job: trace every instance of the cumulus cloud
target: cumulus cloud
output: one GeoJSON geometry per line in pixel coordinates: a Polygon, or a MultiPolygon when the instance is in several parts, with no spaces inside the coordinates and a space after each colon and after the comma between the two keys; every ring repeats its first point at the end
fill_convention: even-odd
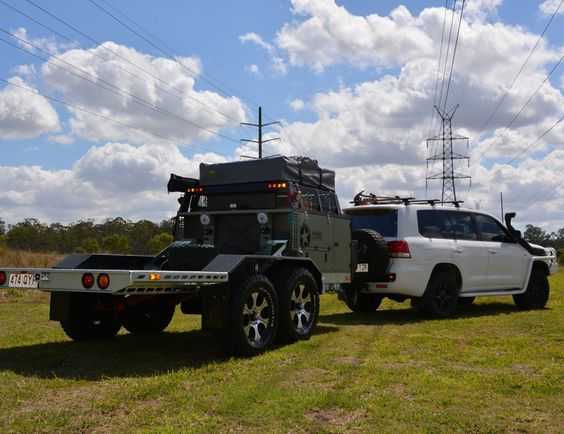
{"type": "Polygon", "coordinates": [[[292,109],[293,110],[297,112],[302,110],[304,109],[305,105],[304,101],[300,99],[293,99],[289,104],[292,109]]]}
{"type": "Polygon", "coordinates": [[[61,93],[68,102],[87,111],[82,111],[71,107],[70,129],[75,136],[95,141],[125,141],[138,144],[162,140],[187,144],[196,140],[208,139],[222,129],[236,126],[245,119],[245,107],[237,97],[224,97],[212,91],[196,90],[195,85],[201,66],[197,58],[178,58],[184,67],[170,59],[153,57],[112,42],[107,42],[97,47],[89,49],[71,49],[42,65],[41,72],[48,86],[61,93]],[[100,113],[116,122],[102,119],[87,112],[100,113]],[[125,124],[133,128],[127,128],[117,123],[125,124]],[[74,65],[77,69],[71,69],[68,64],[74,65]],[[78,76],[87,77],[86,81],[78,76]]]}
{"type": "Polygon", "coordinates": [[[277,48],[272,44],[267,42],[258,34],[254,32],[250,32],[243,35],[239,36],[239,40],[243,43],[251,43],[256,45],[266,51],[270,59],[271,65],[271,69],[276,73],[284,76],[287,72],[287,67],[286,63],[282,57],[277,54],[277,48]]]}
{"type": "Polygon", "coordinates": [[[260,71],[259,67],[255,64],[250,64],[245,68],[250,74],[255,75],[260,75],[260,71]]]}
{"type": "Polygon", "coordinates": [[[37,49],[53,54],[73,48],[77,46],[77,43],[71,42],[61,42],[52,37],[44,38],[46,37],[37,37],[39,38],[30,37],[26,28],[20,27],[11,32],[15,37],[16,42],[23,48],[29,51],[37,51],[37,49]]]}
{"type": "Polygon", "coordinates": [[[36,93],[34,88],[19,77],[13,77],[8,81],[14,85],[7,85],[0,90],[0,138],[4,140],[9,139],[25,139],[34,138],[46,133],[55,132],[60,130],[59,118],[56,112],[47,99],[36,93]]]}
{"type": "Polygon", "coordinates": [[[166,184],[169,174],[173,172],[186,176],[198,177],[199,162],[224,162],[227,158],[213,153],[197,154],[188,159],[176,147],[155,145],[146,145],[138,147],[122,143],[108,143],[102,146],[93,147],[68,170],[47,170],[37,166],[0,167],[0,201],[3,205],[3,217],[11,221],[17,221],[29,216],[37,217],[50,221],[68,221],[84,218],[102,219],[111,216],[125,216],[133,218],[147,218],[157,220],[173,215],[177,206],[175,198],[166,194],[166,184]]]}
{"type": "MultiPolygon", "coordinates": [[[[560,5],[560,0],[547,0],[542,2],[539,6],[540,11],[544,14],[546,15],[550,15],[554,14],[554,13],[560,5]]],[[[558,13],[563,15],[564,11],[561,7],[558,13]]]]}

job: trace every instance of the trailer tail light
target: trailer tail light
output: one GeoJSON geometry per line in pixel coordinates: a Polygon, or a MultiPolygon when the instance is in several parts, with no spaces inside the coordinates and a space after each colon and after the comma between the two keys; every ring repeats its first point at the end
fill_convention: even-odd
{"type": "Polygon", "coordinates": [[[4,285],[6,281],[6,277],[7,277],[5,272],[4,271],[0,271],[0,285],[4,285]]]}
{"type": "Polygon", "coordinates": [[[284,182],[272,182],[267,184],[267,188],[270,190],[278,190],[285,189],[288,187],[288,183],[284,182]]]}
{"type": "Polygon", "coordinates": [[[89,273],[85,273],[82,277],[82,284],[84,288],[89,289],[93,287],[95,280],[93,274],[89,273]]]}
{"type": "Polygon", "coordinates": [[[107,289],[109,286],[110,282],[110,278],[108,274],[100,274],[97,279],[97,284],[100,289],[107,289]]]}
{"type": "Polygon", "coordinates": [[[203,193],[204,191],[203,187],[190,187],[192,188],[187,188],[187,191],[188,193],[199,194],[203,193]]]}
{"type": "Polygon", "coordinates": [[[388,249],[390,257],[395,258],[411,258],[411,255],[408,243],[403,240],[394,241],[388,242],[388,249]]]}

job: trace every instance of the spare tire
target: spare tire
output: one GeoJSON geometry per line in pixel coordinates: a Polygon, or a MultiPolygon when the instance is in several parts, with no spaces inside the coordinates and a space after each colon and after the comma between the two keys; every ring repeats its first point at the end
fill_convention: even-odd
{"type": "Polygon", "coordinates": [[[390,259],[387,243],[379,233],[370,229],[362,229],[353,231],[351,240],[356,241],[356,260],[354,264],[353,275],[355,281],[360,282],[381,281],[388,270],[390,259]]]}

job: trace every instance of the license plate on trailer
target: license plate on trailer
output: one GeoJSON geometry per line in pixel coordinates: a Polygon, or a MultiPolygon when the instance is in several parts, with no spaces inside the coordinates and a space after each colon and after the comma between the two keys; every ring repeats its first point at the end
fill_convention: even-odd
{"type": "Polygon", "coordinates": [[[14,273],[10,275],[8,283],[8,287],[15,288],[38,288],[39,280],[39,275],[28,273],[14,273]]]}

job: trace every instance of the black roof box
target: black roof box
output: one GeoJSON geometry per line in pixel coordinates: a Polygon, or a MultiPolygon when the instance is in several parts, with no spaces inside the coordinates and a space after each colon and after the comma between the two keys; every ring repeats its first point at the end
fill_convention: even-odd
{"type": "Polygon", "coordinates": [[[335,171],[320,168],[317,161],[306,157],[289,157],[281,156],[261,159],[239,161],[215,164],[200,163],[200,184],[204,186],[276,181],[296,182],[302,185],[334,191],[335,187],[335,171]]]}

